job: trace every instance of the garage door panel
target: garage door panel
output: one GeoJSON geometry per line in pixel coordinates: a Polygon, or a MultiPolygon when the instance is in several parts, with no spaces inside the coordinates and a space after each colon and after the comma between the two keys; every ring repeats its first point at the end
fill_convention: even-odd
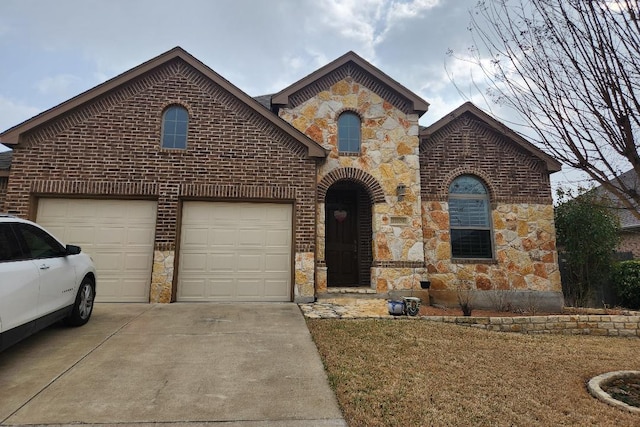
{"type": "Polygon", "coordinates": [[[185,281],[184,287],[183,300],[200,300],[204,291],[205,287],[205,278],[194,278],[185,281]]]}
{"type": "Polygon", "coordinates": [[[291,205],[260,203],[185,202],[183,206],[178,279],[178,300],[247,301],[290,301],[291,275],[291,205]],[[197,273],[191,263],[200,263],[206,271],[206,282],[204,287],[196,288],[192,281],[197,273]],[[207,262],[203,263],[201,259],[187,261],[188,258],[193,258],[194,252],[202,250],[202,238],[206,235],[207,262]],[[276,276],[270,285],[273,289],[266,292],[265,278],[271,279],[272,274],[276,276]],[[202,231],[203,225],[209,230],[206,234],[202,231]],[[192,237],[193,230],[197,230],[198,236],[192,237]],[[270,261],[272,272],[266,267],[270,261]],[[273,260],[267,261],[267,256],[273,260]],[[201,297],[195,296],[200,292],[201,297]]]}
{"type": "Polygon", "coordinates": [[[287,221],[285,222],[291,221],[292,209],[287,205],[277,205],[275,208],[265,212],[265,219],[273,221],[278,222],[287,221]]]}
{"type": "Polygon", "coordinates": [[[149,269],[147,267],[149,263],[152,263],[152,258],[147,254],[129,254],[124,260],[125,267],[127,271],[134,272],[145,272],[149,269]]]}
{"type": "Polygon", "coordinates": [[[126,200],[58,199],[41,198],[38,204],[37,221],[47,229],[56,230],[55,235],[63,241],[81,246],[83,251],[91,255],[95,263],[98,276],[98,284],[97,301],[112,302],[147,302],[149,298],[149,289],[152,268],[157,204],[153,201],[126,200]]]}
{"type": "Polygon", "coordinates": [[[189,255],[184,257],[181,262],[181,269],[188,272],[205,272],[206,270],[207,259],[208,255],[205,253],[190,252],[189,255]]]}
{"type": "Polygon", "coordinates": [[[207,212],[201,208],[195,207],[188,211],[183,209],[183,222],[206,224],[210,222],[210,219],[207,212]]]}
{"type": "Polygon", "coordinates": [[[139,245],[145,248],[147,247],[149,241],[153,241],[155,237],[155,231],[156,230],[152,229],[135,226],[136,227],[129,227],[126,234],[126,239],[125,243],[129,246],[139,245]]]}
{"type": "Polygon", "coordinates": [[[187,244],[189,248],[198,247],[206,247],[208,242],[208,229],[203,227],[198,227],[192,229],[184,230],[182,235],[183,241],[187,244]]]}
{"type": "Polygon", "coordinates": [[[114,227],[104,226],[95,230],[95,238],[96,246],[105,246],[109,247],[114,245],[121,246],[125,245],[126,234],[127,230],[123,227],[114,227]]]}
{"type": "Polygon", "coordinates": [[[237,281],[237,291],[238,297],[251,298],[258,298],[262,295],[257,291],[262,288],[262,282],[258,279],[243,279],[237,281]]]}
{"type": "Polygon", "coordinates": [[[146,224],[148,221],[149,216],[153,216],[155,219],[157,207],[155,203],[140,203],[138,204],[132,204],[128,205],[127,217],[134,222],[137,220],[139,223],[146,224]]]}
{"type": "Polygon", "coordinates": [[[208,235],[208,242],[209,246],[214,246],[231,247],[235,246],[237,237],[237,230],[233,229],[216,228],[209,230],[208,235]]]}
{"type": "Polygon", "coordinates": [[[243,253],[237,255],[237,273],[259,272],[264,270],[263,254],[241,254],[243,253]]]}
{"type": "Polygon", "coordinates": [[[240,209],[239,208],[241,222],[242,221],[247,224],[254,224],[258,221],[264,221],[266,218],[266,211],[262,210],[258,204],[253,205],[255,206],[246,206],[240,209]]]}
{"type": "Polygon", "coordinates": [[[106,278],[107,279],[102,279],[102,276],[99,276],[99,280],[98,284],[97,293],[99,295],[107,300],[115,299],[119,297],[120,285],[119,280],[106,278]]]}
{"type": "MultiPolygon", "coordinates": [[[[97,216],[96,206],[89,201],[83,201],[79,200],[77,201],[73,201],[72,204],[67,204],[67,210],[66,215],[70,217],[81,218],[89,218],[97,216]]],[[[103,217],[109,217],[109,214],[112,210],[108,202],[104,203],[105,210],[103,213],[103,217]]]]}
{"type": "Polygon", "coordinates": [[[282,294],[282,282],[277,279],[271,280],[266,278],[264,281],[265,297],[274,298],[282,298],[286,296],[282,294]]]}
{"type": "Polygon", "coordinates": [[[207,257],[207,271],[211,273],[218,272],[232,272],[236,270],[237,266],[236,258],[230,253],[219,252],[219,248],[215,251],[217,252],[209,253],[207,257]]]}
{"type": "Polygon", "coordinates": [[[231,278],[221,278],[214,280],[210,278],[207,282],[208,285],[205,294],[207,297],[217,299],[231,299],[230,296],[233,292],[234,286],[234,280],[231,278]]]}
{"type": "Polygon", "coordinates": [[[122,286],[120,292],[120,297],[124,297],[125,299],[136,300],[148,300],[148,295],[146,289],[137,285],[141,277],[132,277],[131,279],[123,281],[122,286]]]}
{"type": "Polygon", "coordinates": [[[95,240],[95,236],[94,227],[86,225],[77,225],[70,229],[65,230],[66,227],[61,226],[59,227],[55,227],[56,230],[60,230],[61,235],[66,233],[68,237],[68,242],[74,244],[81,246],[84,250],[84,246],[92,244],[95,240]]]}
{"type": "Polygon", "coordinates": [[[94,250],[90,253],[94,261],[97,270],[101,272],[111,272],[119,270],[124,260],[122,253],[118,252],[107,252],[98,250],[94,250]]]}
{"type": "Polygon", "coordinates": [[[239,246],[252,246],[260,248],[264,247],[266,242],[265,235],[266,234],[264,230],[253,228],[239,230],[237,238],[239,246]]]}
{"type": "Polygon", "coordinates": [[[281,272],[288,271],[290,263],[289,254],[285,253],[279,254],[267,254],[265,257],[265,272],[281,272]]]}
{"type": "Polygon", "coordinates": [[[288,248],[291,243],[290,238],[290,233],[286,230],[267,230],[266,233],[265,244],[271,247],[286,247],[288,248]]]}

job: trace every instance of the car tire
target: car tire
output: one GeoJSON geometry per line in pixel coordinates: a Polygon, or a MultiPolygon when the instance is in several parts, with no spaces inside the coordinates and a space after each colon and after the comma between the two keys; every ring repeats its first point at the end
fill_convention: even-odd
{"type": "Polygon", "coordinates": [[[92,313],[95,295],[95,289],[92,281],[89,277],[85,277],[82,282],[78,291],[71,314],[65,319],[65,324],[72,326],[81,326],[87,323],[92,313]]]}

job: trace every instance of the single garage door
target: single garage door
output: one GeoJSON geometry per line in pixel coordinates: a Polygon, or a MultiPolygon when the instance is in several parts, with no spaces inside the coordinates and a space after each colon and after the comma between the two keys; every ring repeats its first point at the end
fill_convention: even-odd
{"type": "Polygon", "coordinates": [[[41,198],[38,203],[37,222],[64,242],[80,245],[83,251],[91,255],[95,263],[98,277],[97,302],[148,302],[152,268],[157,205],[156,201],[122,200],[63,199],[41,198]]]}
{"type": "Polygon", "coordinates": [[[181,230],[177,297],[178,301],[291,301],[291,272],[292,206],[287,204],[215,202],[185,202],[183,206],[181,230]]]}

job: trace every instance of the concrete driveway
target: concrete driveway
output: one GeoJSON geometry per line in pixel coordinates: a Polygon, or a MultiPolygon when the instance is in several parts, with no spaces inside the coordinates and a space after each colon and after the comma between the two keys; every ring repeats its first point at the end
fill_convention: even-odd
{"type": "Polygon", "coordinates": [[[241,426],[346,426],[329,385],[319,357],[298,307],[291,303],[274,303],[254,304],[176,303],[167,305],[131,304],[96,304],[91,322],[81,328],[51,327],[0,354],[0,424],[116,424],[174,423],[194,426],[221,423],[226,427],[241,426]]]}

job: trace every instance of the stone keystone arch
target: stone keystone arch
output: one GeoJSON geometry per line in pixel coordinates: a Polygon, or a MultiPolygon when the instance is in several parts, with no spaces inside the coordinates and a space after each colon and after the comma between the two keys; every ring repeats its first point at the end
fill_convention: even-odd
{"type": "Polygon", "coordinates": [[[350,181],[362,184],[366,189],[373,203],[385,203],[385,198],[384,193],[379,183],[374,177],[363,170],[349,167],[333,170],[324,177],[318,185],[317,190],[317,196],[319,201],[324,201],[328,190],[333,184],[339,181],[350,181]]]}

